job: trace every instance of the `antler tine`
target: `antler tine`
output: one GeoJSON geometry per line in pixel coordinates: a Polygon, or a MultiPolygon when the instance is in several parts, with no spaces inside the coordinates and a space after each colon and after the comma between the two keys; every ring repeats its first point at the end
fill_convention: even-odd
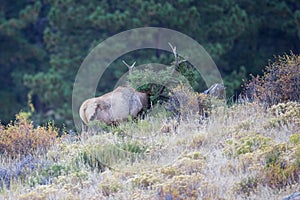
{"type": "MultiPolygon", "coordinates": [[[[171,78],[174,74],[176,70],[176,68],[178,68],[181,63],[186,62],[186,60],[185,59],[180,61],[179,61],[177,52],[176,51],[176,46],[172,47],[174,46],[169,42],[168,43],[169,45],[172,50],[173,53],[175,58],[175,64],[171,72],[170,76],[171,78]]],[[[161,95],[163,92],[165,88],[165,86],[162,86],[159,91],[158,94],[159,95],[161,95]]]]}
{"type": "Polygon", "coordinates": [[[176,51],[176,46],[173,47],[173,46],[170,42],[168,43],[170,47],[171,48],[174,55],[175,61],[175,65],[177,68],[179,64],[178,61],[178,55],[176,51]]]}
{"type": "Polygon", "coordinates": [[[127,64],[124,60],[121,61],[128,67],[129,71],[130,74],[135,66],[136,62],[136,61],[131,65],[127,64]]]}

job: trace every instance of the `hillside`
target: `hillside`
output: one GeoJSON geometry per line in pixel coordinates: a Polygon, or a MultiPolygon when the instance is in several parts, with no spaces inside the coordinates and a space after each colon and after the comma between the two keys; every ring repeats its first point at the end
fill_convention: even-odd
{"type": "Polygon", "coordinates": [[[80,136],[66,135],[56,140],[46,153],[32,152],[31,157],[20,160],[14,159],[7,160],[7,156],[2,156],[0,174],[4,180],[3,169],[18,169],[18,173],[14,170],[10,171],[11,179],[1,191],[1,198],[6,199],[133,199],[282,199],[292,193],[299,191],[300,135],[300,103],[289,102],[284,104],[279,104],[267,109],[256,103],[245,103],[235,104],[231,107],[221,106],[214,108],[211,115],[207,119],[199,120],[199,116],[190,116],[179,124],[174,124],[172,120],[167,120],[167,113],[157,106],[145,119],[134,122],[125,122],[114,128],[102,126],[101,130],[91,130],[87,133],[80,136]]]}

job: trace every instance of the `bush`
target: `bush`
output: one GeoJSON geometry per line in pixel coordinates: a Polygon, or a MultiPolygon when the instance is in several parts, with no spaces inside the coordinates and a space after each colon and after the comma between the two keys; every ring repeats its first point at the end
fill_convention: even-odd
{"type": "Polygon", "coordinates": [[[225,155],[229,156],[230,157],[237,157],[241,155],[254,152],[258,150],[263,150],[270,146],[272,143],[271,138],[265,137],[263,135],[257,134],[252,134],[250,135],[240,136],[240,138],[231,140],[232,139],[227,140],[226,143],[224,151],[225,155]]]}
{"type": "Polygon", "coordinates": [[[236,183],[234,187],[234,191],[239,194],[243,194],[247,196],[251,195],[251,193],[255,193],[260,186],[265,186],[269,188],[276,189],[281,189],[285,188],[290,187],[295,184],[299,183],[299,177],[300,169],[299,160],[300,156],[299,152],[300,148],[300,137],[298,133],[290,135],[290,143],[281,143],[277,144],[268,142],[267,146],[256,150],[251,153],[247,152],[244,157],[239,156],[239,160],[242,164],[242,165],[245,170],[245,166],[249,171],[255,170],[257,172],[255,175],[251,175],[246,178],[236,183]]]}
{"type": "Polygon", "coordinates": [[[290,123],[294,123],[298,128],[300,125],[300,102],[288,102],[286,103],[280,103],[276,105],[273,105],[268,111],[272,114],[272,118],[270,118],[270,125],[272,125],[274,127],[279,127],[285,125],[289,125],[290,123]]]}
{"type": "Polygon", "coordinates": [[[46,127],[38,127],[34,128],[33,124],[28,120],[29,116],[28,113],[21,112],[16,115],[16,119],[13,124],[12,122],[6,126],[0,125],[0,154],[4,154],[9,156],[13,158],[30,154],[33,154],[39,152],[44,152],[49,149],[49,148],[55,141],[58,134],[58,130],[54,126],[50,124],[46,127]]]}
{"type": "Polygon", "coordinates": [[[222,100],[217,99],[213,94],[208,94],[195,92],[190,88],[185,85],[181,84],[171,90],[169,99],[166,106],[166,110],[172,113],[173,117],[178,117],[176,118],[185,120],[189,117],[187,116],[193,116],[198,115],[204,117],[208,117],[211,113],[212,110],[214,106],[221,105],[222,101],[222,100]]]}
{"type": "Polygon", "coordinates": [[[299,173],[300,171],[299,164],[296,159],[293,158],[297,152],[295,152],[295,149],[288,149],[289,147],[287,146],[285,147],[287,152],[283,152],[285,151],[279,145],[274,147],[273,148],[271,152],[267,153],[265,163],[266,163],[261,175],[263,182],[263,184],[265,184],[272,188],[283,188],[287,186],[289,186],[293,184],[298,183],[299,179],[299,173]]]}
{"type": "Polygon", "coordinates": [[[38,171],[38,169],[29,179],[29,183],[31,187],[33,187],[38,184],[40,185],[49,184],[52,182],[53,178],[56,178],[63,175],[67,175],[71,173],[71,169],[69,166],[65,166],[60,164],[53,164],[53,165],[45,167],[42,169],[38,171]]]}
{"type": "Polygon", "coordinates": [[[261,76],[254,77],[253,75],[252,78],[246,85],[246,93],[249,98],[253,100],[257,100],[269,106],[280,103],[290,101],[300,101],[300,55],[296,55],[292,53],[289,55],[279,56],[275,62],[266,67],[264,74],[260,77],[261,76]]]}
{"type": "Polygon", "coordinates": [[[174,70],[174,67],[170,66],[171,67],[166,67],[163,69],[157,68],[159,69],[155,69],[155,66],[150,65],[145,69],[136,69],[128,76],[129,82],[128,81],[129,86],[135,88],[139,91],[144,92],[148,94],[150,98],[150,103],[155,104],[159,101],[164,101],[169,98],[168,97],[168,93],[171,89],[175,87],[180,83],[182,82],[187,84],[187,80],[182,76],[174,76],[172,71],[174,70]]]}
{"type": "Polygon", "coordinates": [[[203,180],[203,176],[199,175],[194,176],[196,175],[192,174],[194,175],[181,175],[175,176],[167,182],[163,184],[159,191],[159,195],[160,199],[199,199],[200,195],[199,194],[200,192],[199,187],[202,185],[200,184],[203,180]]]}
{"type": "Polygon", "coordinates": [[[185,119],[191,114],[199,114],[199,94],[194,92],[189,88],[184,85],[178,85],[177,87],[172,90],[172,95],[171,93],[170,98],[167,105],[167,110],[174,114],[176,116],[185,119]]]}
{"type": "Polygon", "coordinates": [[[234,191],[235,191],[239,194],[244,194],[248,196],[257,189],[258,183],[259,182],[257,177],[251,176],[243,179],[234,186],[234,191]]]}

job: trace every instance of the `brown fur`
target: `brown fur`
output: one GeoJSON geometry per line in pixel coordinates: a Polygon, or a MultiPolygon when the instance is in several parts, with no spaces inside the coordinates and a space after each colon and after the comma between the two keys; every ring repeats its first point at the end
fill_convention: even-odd
{"type": "Polygon", "coordinates": [[[97,120],[103,122],[107,124],[111,124],[122,121],[128,119],[129,116],[136,117],[142,109],[148,106],[148,98],[147,94],[139,92],[132,88],[120,86],[113,91],[106,94],[102,96],[89,99],[83,102],[80,108],[79,113],[84,125],[87,125],[90,121],[97,120]]]}

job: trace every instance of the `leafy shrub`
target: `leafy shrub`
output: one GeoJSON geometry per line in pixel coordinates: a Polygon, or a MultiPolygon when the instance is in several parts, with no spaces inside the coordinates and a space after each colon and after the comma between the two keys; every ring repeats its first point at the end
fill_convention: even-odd
{"type": "Polygon", "coordinates": [[[275,117],[270,119],[272,120],[269,122],[275,127],[284,125],[288,125],[288,123],[293,122],[297,125],[300,126],[300,103],[296,102],[289,102],[285,103],[280,103],[276,105],[273,105],[269,110],[269,112],[275,117]]]}
{"type": "Polygon", "coordinates": [[[289,156],[285,156],[283,151],[281,150],[283,149],[278,149],[278,146],[275,146],[272,151],[269,152],[266,157],[266,164],[264,168],[261,176],[263,180],[263,183],[268,185],[269,187],[274,188],[282,188],[293,184],[298,182],[299,180],[299,175],[300,169],[297,162],[289,156]]]}
{"type": "Polygon", "coordinates": [[[124,62],[129,68],[130,73],[128,78],[130,86],[136,88],[140,91],[146,92],[149,95],[151,104],[155,104],[161,100],[164,101],[168,99],[168,91],[175,87],[180,83],[182,83],[195,85],[195,76],[197,76],[196,70],[194,69],[192,65],[187,62],[183,57],[179,57],[179,55],[176,51],[176,47],[174,47],[169,42],[169,45],[172,50],[174,57],[174,62],[169,66],[162,69],[161,66],[148,65],[146,69],[142,70],[138,70],[132,71],[133,68],[129,66],[124,62]]]}
{"type": "Polygon", "coordinates": [[[146,92],[150,97],[150,101],[152,104],[156,104],[159,100],[164,101],[169,98],[168,97],[168,93],[171,89],[175,87],[180,83],[187,83],[187,81],[183,76],[179,76],[173,77],[172,72],[174,68],[175,67],[167,67],[164,69],[155,69],[155,66],[153,66],[149,65],[149,67],[145,69],[139,70],[140,69],[135,69],[128,77],[130,86],[142,92],[146,92]]]}
{"type": "Polygon", "coordinates": [[[246,93],[250,98],[254,100],[256,99],[261,102],[269,106],[280,103],[290,101],[300,101],[300,55],[296,55],[292,53],[289,55],[279,56],[275,62],[266,67],[264,74],[260,78],[260,76],[253,77],[246,85],[246,93]]]}
{"type": "Polygon", "coordinates": [[[265,137],[264,136],[259,134],[255,134],[255,135],[248,136],[246,135],[237,139],[231,140],[231,139],[226,141],[225,150],[224,148],[225,155],[229,156],[230,157],[238,157],[238,156],[243,154],[250,153],[254,152],[258,150],[262,150],[266,148],[273,143],[271,143],[271,138],[265,137]]]}
{"type": "Polygon", "coordinates": [[[16,115],[16,119],[13,124],[12,122],[6,126],[0,125],[0,154],[5,154],[12,157],[16,157],[31,154],[38,152],[44,152],[49,149],[49,148],[55,141],[58,134],[58,130],[54,126],[50,124],[46,127],[34,127],[32,123],[28,119],[28,114],[22,112],[16,115]]]}
{"type": "MultiPolygon", "coordinates": [[[[233,189],[235,193],[244,195],[249,196],[253,193],[257,192],[258,186],[265,186],[274,189],[279,189],[286,188],[293,185],[298,183],[299,179],[299,171],[300,173],[299,163],[295,157],[297,157],[297,148],[294,147],[297,145],[289,145],[285,143],[275,145],[271,145],[266,149],[256,152],[250,153],[248,157],[251,161],[246,169],[256,170],[257,174],[248,177],[238,182],[234,185],[233,189]]],[[[245,159],[240,160],[245,166],[245,159]]],[[[296,136],[293,136],[293,140],[296,136]]]]}

